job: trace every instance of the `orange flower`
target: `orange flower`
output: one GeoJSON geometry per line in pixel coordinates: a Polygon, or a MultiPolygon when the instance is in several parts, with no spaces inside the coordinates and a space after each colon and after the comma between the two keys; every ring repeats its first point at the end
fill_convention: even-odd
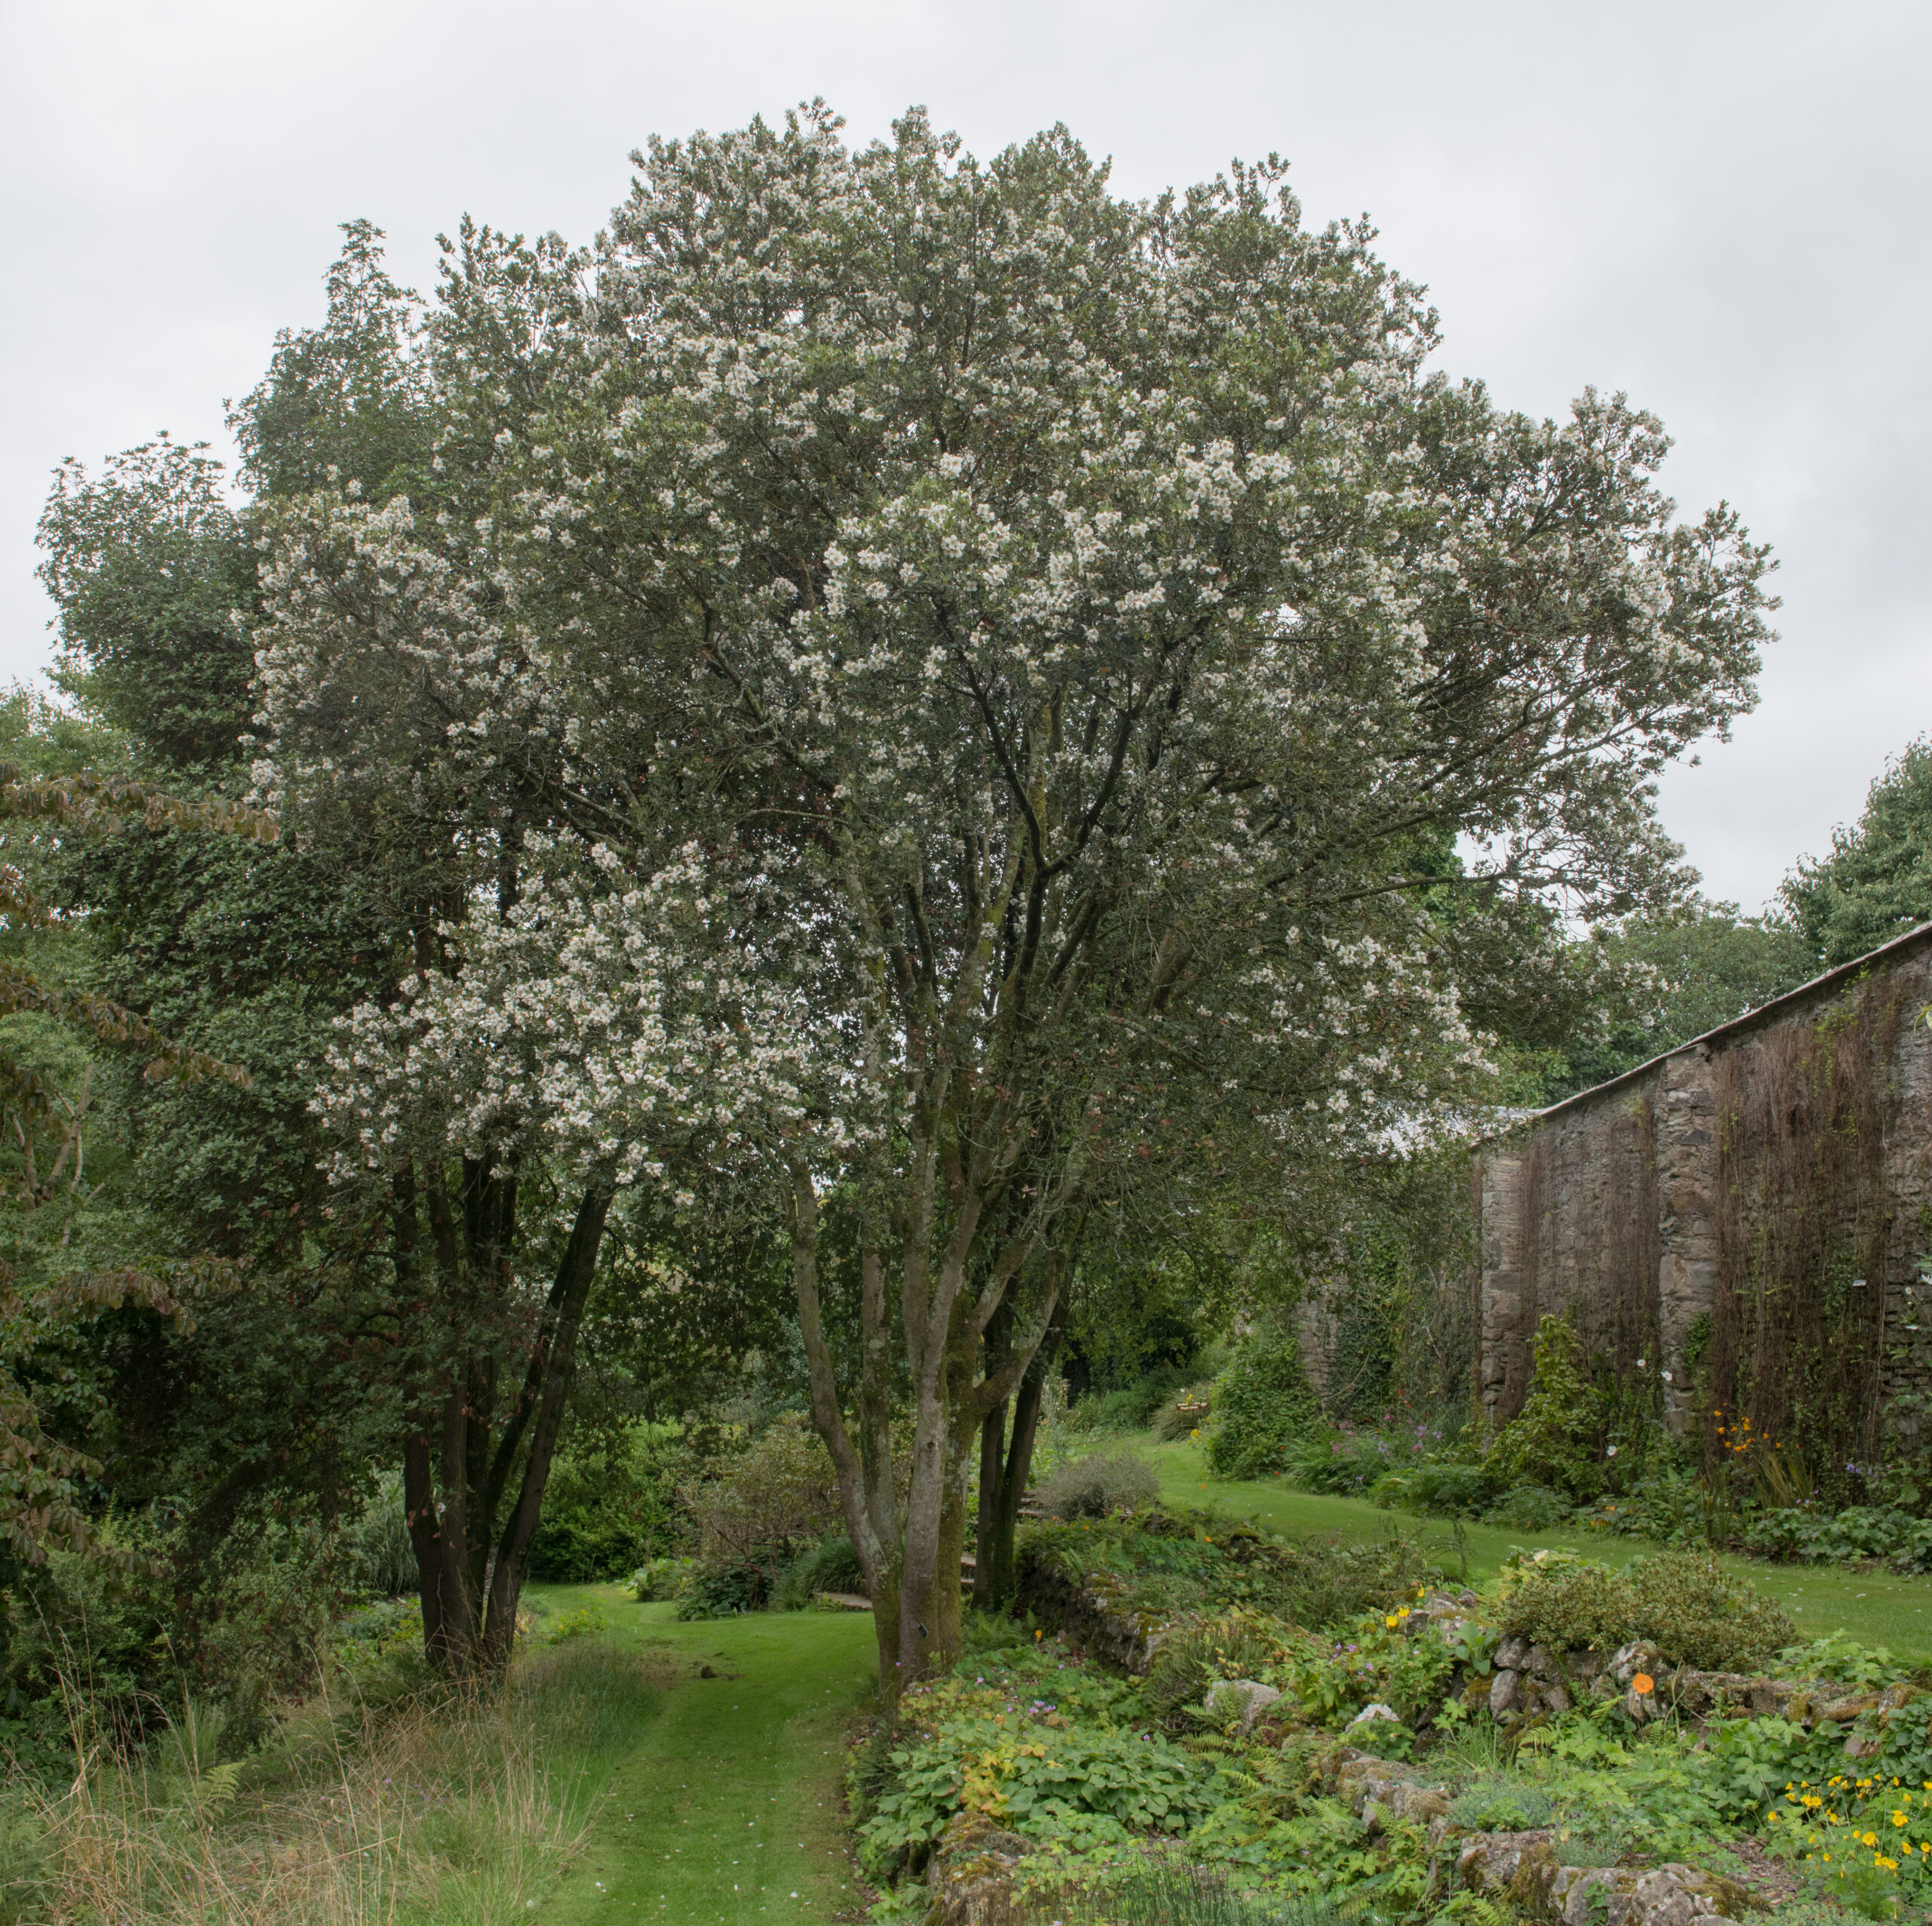
{"type": "Polygon", "coordinates": [[[1648,1674],[1639,1672],[1634,1677],[1632,1681],[1632,1689],[1640,1695],[1648,1695],[1654,1688],[1654,1681],[1648,1674]]]}

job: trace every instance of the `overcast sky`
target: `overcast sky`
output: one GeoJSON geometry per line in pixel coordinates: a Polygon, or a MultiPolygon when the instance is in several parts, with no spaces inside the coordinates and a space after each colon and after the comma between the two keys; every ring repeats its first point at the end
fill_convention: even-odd
{"type": "Polygon", "coordinates": [[[1392,0],[995,4],[529,0],[0,0],[0,152],[12,291],[0,314],[7,402],[0,423],[0,675],[31,675],[49,651],[32,537],[51,468],[70,453],[91,461],[162,429],[225,446],[221,403],[257,380],[277,327],[313,322],[340,221],[365,216],[386,229],[400,278],[430,285],[436,236],[467,212],[512,229],[589,239],[628,186],[627,153],[650,135],[733,125],[822,94],[867,138],[915,102],[982,154],[1063,120],[1134,195],[1211,175],[1232,155],[1284,155],[1311,222],[1367,211],[1392,263],[1429,285],[1444,324],[1443,366],[1483,378],[1508,405],[1555,413],[1586,383],[1624,390],[1662,417],[1678,443],[1665,482],[1687,512],[1727,497],[1779,555],[1783,607],[1758,711],[1664,784],[1663,815],[1715,894],[1758,907],[1796,854],[1823,850],[1889,755],[1932,725],[1927,334],[1932,10],[1922,2],[1594,5],[1392,0]]]}

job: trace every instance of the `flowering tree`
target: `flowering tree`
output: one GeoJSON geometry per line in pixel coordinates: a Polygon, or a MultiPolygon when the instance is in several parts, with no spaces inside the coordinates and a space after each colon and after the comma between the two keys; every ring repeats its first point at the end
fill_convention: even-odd
{"type": "Polygon", "coordinates": [[[402,998],[358,1013],[324,1098],[342,1124],[344,1181],[392,1183],[436,1143],[489,1174],[543,1166],[586,1198],[649,1181],[693,1211],[766,1210],[785,1221],[817,1425],[872,1587],[888,1691],[955,1651],[967,1477],[983,1422],[1020,1384],[1051,1321],[1081,1214],[1155,1188],[1175,1211],[1236,1168],[1261,1186],[1294,1165],[1422,1138],[1481,1086],[1483,1049],[1460,1013],[1451,934],[1561,896],[1586,916],[1644,897],[1674,856],[1650,812],[1652,773],[1752,699],[1767,562],[1724,509],[1681,526],[1651,479],[1666,444],[1650,418],[1591,394],[1562,425],[1524,420],[1424,370],[1434,320],[1352,226],[1306,232],[1274,162],[1148,205],[1124,202],[1063,130],[978,165],[913,114],[889,143],[853,151],[818,107],[774,128],[654,145],[593,255],[468,231],[452,258],[430,349],[445,413],[433,502],[318,493],[282,524],[262,645],[265,793],[302,821],[349,808],[435,815],[470,866],[402,998]],[[852,1211],[859,1342],[843,1372],[823,1325],[827,1198],[852,1211]],[[910,1384],[910,1464],[902,1497],[891,1464],[896,1374],[910,1384]]]}

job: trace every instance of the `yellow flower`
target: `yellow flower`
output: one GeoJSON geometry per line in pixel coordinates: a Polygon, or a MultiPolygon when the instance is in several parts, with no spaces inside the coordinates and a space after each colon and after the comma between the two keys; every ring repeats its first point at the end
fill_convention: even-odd
{"type": "Polygon", "coordinates": [[[1398,1623],[1396,1615],[1389,1614],[1385,1619],[1386,1627],[1394,1629],[1398,1623]]]}
{"type": "Polygon", "coordinates": [[[1902,1810],[1895,1810],[1890,1815],[1892,1823],[1897,1827],[1903,1827],[1907,1823],[1907,1814],[1902,1810]]]}

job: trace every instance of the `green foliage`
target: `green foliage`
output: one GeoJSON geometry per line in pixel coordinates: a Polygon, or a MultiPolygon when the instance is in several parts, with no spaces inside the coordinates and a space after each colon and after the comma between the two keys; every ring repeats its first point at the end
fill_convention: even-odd
{"type": "Polygon", "coordinates": [[[1069,1407],[1067,1421],[1071,1429],[1088,1431],[1162,1429],[1175,1398],[1192,1382],[1192,1372],[1182,1366],[1171,1366],[1150,1372],[1126,1385],[1090,1393],[1069,1407]]]}
{"type": "Polygon", "coordinates": [[[1341,1626],[1367,1611],[1397,1609],[1440,1573],[1417,1545],[1398,1537],[1368,1543],[1346,1540],[1338,1534],[1291,1538],[1220,1525],[1212,1518],[1181,1518],[1158,1512],[1149,1517],[1029,1528],[1020,1541],[1020,1602],[1046,1609],[1050,1576],[1103,1586],[1117,1611],[1169,1618],[1249,1606],[1312,1630],[1341,1626]]]}
{"type": "Polygon", "coordinates": [[[1069,1926],[1342,1926],[1343,1915],[1333,1903],[1321,1896],[1242,1892],[1211,1870],[1183,1863],[1134,1863],[1106,1875],[1100,1889],[1054,1900],[1051,1915],[1069,1926]]]}
{"type": "Polygon", "coordinates": [[[1134,1511],[1152,1505],[1158,1497],[1158,1481],[1152,1466],[1131,1450],[1123,1448],[1076,1460],[1059,1467],[1044,1479],[1038,1490],[1041,1504],[1049,1515],[1064,1520],[1103,1518],[1116,1511],[1134,1511]]]}
{"type": "Polygon", "coordinates": [[[1535,1531],[1547,1531],[1565,1521],[1573,1508],[1565,1497],[1543,1485],[1531,1483],[1518,1485],[1506,1493],[1483,1514],[1487,1521],[1535,1531]]]}
{"type": "Polygon", "coordinates": [[[1300,1489],[1345,1495],[1366,1494],[1386,1477],[1406,1475],[1435,1461],[1446,1444],[1441,1427],[1412,1423],[1396,1426],[1359,1426],[1347,1424],[1312,1432],[1289,1444],[1283,1456],[1283,1470],[1289,1481],[1300,1489]]]}
{"type": "Polygon", "coordinates": [[[1404,1510],[1419,1516],[1466,1518],[1484,1512],[1494,1491],[1490,1469],[1484,1463],[1451,1460],[1417,1462],[1410,1469],[1386,1473],[1376,1481],[1369,1494],[1378,1506],[1404,1510]]]}
{"type": "Polygon", "coordinates": [[[598,1634],[606,1629],[608,1621],[600,1610],[592,1604],[560,1614],[543,1622],[543,1643],[553,1647],[598,1634]]]}
{"type": "MultiPolygon", "coordinates": [[[[1365,1614],[1349,1629],[1349,1637],[1338,1638],[1287,1666],[1285,1678],[1306,1715],[1325,1725],[1343,1726],[1371,1703],[1386,1703],[1398,1714],[1406,1726],[1414,1726],[1435,1713],[1461,1660],[1404,1604],[1388,1611],[1365,1614]]],[[[1359,1728],[1367,1743],[1371,1728],[1359,1728]]]]}
{"type": "Polygon", "coordinates": [[[1881,1561],[1901,1571],[1932,1571],[1932,1521],[1888,1506],[1852,1506],[1838,1512],[1795,1506],[1758,1512],[1748,1521],[1743,1534],[1746,1546],[1761,1556],[1833,1564],[1881,1561]]]}
{"type": "Polygon", "coordinates": [[[690,1468],[680,1427],[635,1421],[607,1435],[586,1440],[559,1454],[546,1489],[543,1519],[531,1542],[530,1574],[540,1582],[583,1583],[623,1577],[648,1558],[669,1552],[680,1534],[675,1491],[690,1468]]]}
{"type": "Polygon", "coordinates": [[[1581,946],[1593,952],[1614,990],[1598,1001],[1598,1025],[1594,1032],[1582,1023],[1564,1039],[1557,1060],[1546,1072],[1539,1100],[1551,1103],[1634,1067],[1793,989],[1817,972],[1816,952],[1801,931],[1776,918],[1740,917],[1735,905],[1694,899],[1663,912],[1632,916],[1598,930],[1581,946]]]}
{"type": "Polygon", "coordinates": [[[1510,1780],[1497,1780],[1479,1783],[1459,1795],[1450,1806],[1448,1816],[1451,1824],[1474,1830],[1494,1831],[1523,1830],[1551,1825],[1555,1811],[1549,1795],[1537,1786],[1510,1780]]]}
{"type": "Polygon", "coordinates": [[[1604,1397],[1588,1382],[1581,1343],[1573,1328],[1561,1317],[1546,1313],[1540,1320],[1535,1344],[1533,1387],[1521,1411],[1499,1431],[1486,1462],[1489,1478],[1498,1490],[1533,1482],[1552,1486],[1574,1500],[1587,1500],[1601,1489],[1604,1480],[1600,1445],[1605,1414],[1604,1397]]]}
{"type": "Polygon", "coordinates": [[[60,611],[63,686],[112,728],[137,739],[144,755],[174,771],[204,771],[235,761],[252,709],[253,644],[231,615],[254,604],[257,558],[226,497],[223,470],[202,444],[185,447],[163,437],[109,460],[97,478],[72,460],[61,466],[39,526],[42,580],[60,611]]]}
{"type": "Polygon", "coordinates": [[[1611,1649],[1638,1638],[1654,1643],[1666,1661],[1706,1669],[1750,1672],[1765,1666],[1796,1638],[1795,1628],[1783,1608],[1748,1582],[1727,1574],[1711,1558],[1674,1551],[1635,1562],[1623,1573],[1590,1561],[1551,1558],[1519,1567],[1520,1575],[1497,1609],[1500,1628],[1556,1650],[1611,1649]]]}
{"type": "Polygon", "coordinates": [[[1281,1321],[1270,1318],[1240,1340],[1227,1367],[1214,1382],[1212,1394],[1212,1423],[1207,1438],[1207,1461],[1214,1476],[1232,1478],[1254,1478],[1281,1470],[1288,1446],[1327,1429],[1319,1402],[1303,1366],[1298,1342],[1281,1321]]]}
{"type": "Polygon", "coordinates": [[[675,1598],[691,1571],[693,1561],[688,1558],[667,1556],[648,1559],[632,1575],[629,1581],[634,1599],[641,1603],[675,1598]]]}
{"type": "Polygon", "coordinates": [[[1644,1473],[1623,1491],[1602,1496],[1591,1509],[1578,1512],[1574,1521],[1588,1532],[1636,1537],[1672,1547],[1686,1547],[1703,1543],[1707,1537],[1707,1494],[1697,1477],[1684,1464],[1666,1463],[1644,1473]]]}
{"type": "Polygon", "coordinates": [[[1634,1630],[1635,1607],[1634,1592],[1625,1574],[1593,1561],[1551,1562],[1529,1568],[1497,1608],[1496,1620],[1503,1633],[1526,1637],[1554,1651],[1614,1648],[1638,1635],[1634,1630]]]}
{"type": "Polygon", "coordinates": [[[1202,1700],[1211,1686],[1218,1681],[1245,1678],[1269,1683],[1293,1649],[1280,1623],[1242,1607],[1226,1613],[1184,1623],[1163,1637],[1147,1675],[1143,1698],[1149,1715],[1171,1727],[1202,1700]]]}
{"type": "Polygon", "coordinates": [[[1932,738],[1920,737],[1889,762],[1870,789],[1858,823],[1835,830],[1828,856],[1800,860],[1781,887],[1780,895],[1808,952],[1823,966],[1850,961],[1922,921],[1932,918],[1932,738]]]}
{"type": "Polygon", "coordinates": [[[420,1574],[408,1529],[401,1473],[391,1471],[380,1478],[360,1514],[345,1532],[343,1549],[347,1562],[345,1578],[352,1587],[386,1599],[415,1589],[420,1574]]]}
{"type": "Polygon", "coordinates": [[[952,1677],[909,1692],[901,1706],[901,1736],[889,1748],[858,1835],[861,1863],[877,1875],[921,1861],[955,1813],[982,1811],[1037,1844],[1124,1842],[1136,1833],[1178,1832],[1211,1808],[1206,1771],[1185,1752],[1146,1729],[1138,1693],[1131,1687],[1049,1654],[1014,1651],[964,1660],[952,1677]]]}
{"type": "Polygon", "coordinates": [[[774,1601],[784,1609],[801,1609],[810,1604],[815,1594],[828,1592],[864,1596],[867,1587],[857,1550],[848,1535],[838,1532],[807,1550],[785,1571],[775,1591],[774,1601]]]}
{"type": "Polygon", "coordinates": [[[746,1553],[696,1561],[678,1589],[676,1616],[681,1621],[720,1618],[764,1610],[773,1602],[777,1579],[787,1562],[780,1548],[752,1546],[746,1553]]]}
{"type": "Polygon", "coordinates": [[[1730,1576],[1711,1558],[1670,1551],[1634,1562],[1628,1569],[1634,1598],[1634,1636],[1650,1638],[1672,1660],[1703,1669],[1750,1671],[1770,1665],[1781,1649],[1796,1642],[1796,1630],[1784,1609],[1746,1580],[1730,1576]]]}

